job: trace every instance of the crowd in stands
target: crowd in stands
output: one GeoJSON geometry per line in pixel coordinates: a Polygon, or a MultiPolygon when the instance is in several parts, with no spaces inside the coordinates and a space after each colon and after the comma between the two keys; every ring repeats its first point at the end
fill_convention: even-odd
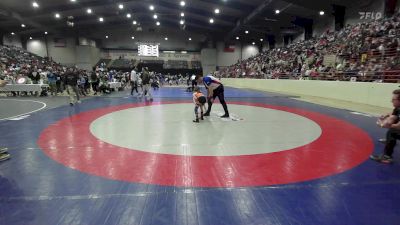
{"type": "MultiPolygon", "coordinates": [[[[10,84],[49,84],[49,94],[54,95],[63,94],[66,90],[66,79],[65,75],[68,71],[68,67],[57,63],[47,58],[43,58],[28,52],[21,48],[13,46],[0,46],[0,80],[5,80],[10,84]]],[[[77,84],[81,95],[85,96],[90,93],[97,94],[98,92],[109,93],[108,82],[120,82],[125,86],[129,80],[129,73],[124,73],[113,70],[108,71],[106,68],[106,63],[102,62],[96,68],[94,72],[80,69],[74,67],[72,71],[78,75],[77,84]]],[[[13,95],[20,95],[39,94],[24,92],[26,93],[12,92],[13,95]]]]}
{"type": "MultiPolygon", "coordinates": [[[[119,69],[130,68],[134,68],[135,62],[135,60],[133,60],[120,58],[115,60],[114,60],[111,65],[110,67],[112,68],[119,69]]],[[[105,66],[105,63],[101,64],[104,66],[105,66]]]]}
{"type": "Polygon", "coordinates": [[[346,26],[341,31],[327,31],[319,37],[290,44],[287,46],[266,51],[248,59],[240,61],[233,65],[222,69],[218,72],[224,77],[232,77],[236,78],[241,77],[256,78],[283,79],[314,79],[337,80],[350,80],[353,76],[359,81],[398,82],[400,73],[400,15],[397,14],[392,17],[369,22],[365,22],[346,26]],[[334,59],[332,64],[328,59],[329,56],[334,59]]]}
{"type": "MultiPolygon", "coordinates": [[[[100,93],[106,94],[112,91],[109,87],[110,82],[121,82],[121,90],[130,84],[130,72],[125,72],[107,69],[107,65],[111,60],[100,60],[97,64],[93,71],[88,71],[72,67],[68,67],[57,63],[47,58],[40,57],[36,55],[32,54],[21,48],[13,46],[0,46],[0,80],[6,80],[8,84],[44,84],[49,86],[48,91],[42,93],[42,95],[66,95],[68,83],[69,83],[67,74],[72,73],[76,75],[76,80],[78,91],[80,96],[84,96],[92,94],[96,95],[100,93]]],[[[181,85],[186,83],[186,77],[191,76],[188,74],[184,75],[178,74],[165,74],[150,72],[153,87],[158,87],[165,84],[174,85],[181,85]]],[[[37,95],[41,93],[23,92],[14,92],[13,90],[12,95],[37,95]]],[[[137,72],[140,76],[141,72],[136,68],[137,72]]],[[[132,67],[132,61],[129,65],[132,67]]]]}
{"type": "Polygon", "coordinates": [[[201,62],[199,61],[191,61],[191,65],[192,69],[201,69],[202,67],[201,62]]]}
{"type": "Polygon", "coordinates": [[[166,69],[187,69],[189,68],[188,63],[187,61],[170,60],[169,60],[163,64],[163,68],[166,69]]]}

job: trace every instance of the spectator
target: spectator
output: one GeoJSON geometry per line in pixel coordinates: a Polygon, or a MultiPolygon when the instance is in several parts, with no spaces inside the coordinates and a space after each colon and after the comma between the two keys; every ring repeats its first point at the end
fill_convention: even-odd
{"type": "Polygon", "coordinates": [[[141,80],[142,78],[143,91],[142,96],[146,97],[147,94],[150,98],[150,101],[153,101],[153,98],[151,93],[150,82],[150,74],[147,67],[144,67],[142,73],[142,75],[141,80]]]}
{"type": "Polygon", "coordinates": [[[76,102],[79,103],[80,103],[80,98],[77,85],[78,83],[79,76],[75,68],[70,67],[66,73],[65,76],[65,84],[69,95],[70,101],[70,105],[73,106],[76,102]],[[74,95],[75,93],[76,99],[75,101],[74,95]]]}
{"type": "Polygon", "coordinates": [[[57,78],[55,74],[53,73],[52,69],[49,69],[49,72],[47,74],[47,78],[49,85],[49,89],[52,96],[55,95],[57,95],[57,85],[56,87],[57,78]]]}
{"type": "MultiPolygon", "coordinates": [[[[314,76],[318,73],[318,78],[324,77],[327,72],[325,67],[320,68],[324,61],[324,55],[336,55],[345,62],[339,62],[336,71],[342,72],[347,75],[337,77],[346,79],[357,74],[361,69],[362,63],[368,63],[377,58],[385,59],[396,56],[398,51],[400,52],[398,33],[400,26],[400,16],[397,14],[392,17],[369,22],[365,22],[353,25],[348,25],[338,32],[333,32],[327,31],[319,37],[312,38],[312,39],[290,44],[282,48],[274,49],[264,52],[245,60],[240,60],[235,64],[220,70],[220,73],[225,77],[269,78],[293,78],[297,79],[306,76],[314,76]],[[344,67],[345,63],[349,63],[353,66],[344,67]],[[302,76],[298,75],[299,71],[302,76]]],[[[388,68],[388,60],[383,61],[376,61],[373,63],[382,68],[388,68]]],[[[375,77],[371,70],[371,78],[375,77]]],[[[396,71],[396,78],[400,71],[396,71]]],[[[375,79],[362,79],[372,81],[375,79]]],[[[393,82],[398,82],[398,78],[393,82]]]]}
{"type": "Polygon", "coordinates": [[[385,147],[382,155],[372,155],[369,157],[373,160],[383,163],[391,163],[393,159],[392,157],[395,145],[398,139],[400,139],[400,89],[393,91],[392,102],[394,108],[393,113],[382,116],[378,119],[378,125],[389,130],[386,133],[385,147]]]}
{"type": "Polygon", "coordinates": [[[131,95],[133,95],[133,91],[135,90],[138,95],[138,78],[139,80],[138,73],[136,71],[137,69],[136,68],[132,70],[130,74],[131,91],[131,95]]]}

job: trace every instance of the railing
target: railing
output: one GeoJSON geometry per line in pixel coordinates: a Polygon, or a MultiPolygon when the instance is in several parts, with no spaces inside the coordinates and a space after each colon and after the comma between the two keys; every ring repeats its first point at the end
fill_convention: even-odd
{"type": "Polygon", "coordinates": [[[400,70],[388,70],[384,71],[370,71],[348,72],[312,72],[309,76],[302,73],[274,73],[270,74],[258,73],[252,73],[248,75],[230,74],[221,74],[223,78],[237,78],[260,79],[280,79],[303,80],[315,80],[338,81],[342,81],[365,82],[373,82],[396,83],[400,83],[400,70]]]}
{"type": "Polygon", "coordinates": [[[189,68],[188,63],[187,61],[170,60],[169,60],[163,64],[163,68],[166,69],[187,69],[189,68]]]}
{"type": "Polygon", "coordinates": [[[362,52],[358,54],[354,55],[348,54],[339,54],[338,57],[340,57],[350,62],[359,62],[368,61],[372,59],[387,59],[400,56],[399,51],[395,48],[391,48],[383,51],[382,52],[378,50],[370,50],[366,52],[362,52]],[[363,55],[366,55],[366,58],[364,59],[363,55]]]}

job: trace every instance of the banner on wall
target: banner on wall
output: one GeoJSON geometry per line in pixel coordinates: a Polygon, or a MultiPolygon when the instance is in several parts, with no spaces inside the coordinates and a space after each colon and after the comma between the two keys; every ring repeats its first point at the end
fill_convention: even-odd
{"type": "Polygon", "coordinates": [[[88,39],[84,37],[79,37],[78,39],[79,45],[84,46],[89,46],[96,47],[96,42],[94,40],[88,39]]]}
{"type": "Polygon", "coordinates": [[[335,55],[325,55],[323,60],[323,64],[326,66],[331,67],[335,67],[336,62],[337,58],[337,56],[335,55]]]}
{"type": "Polygon", "coordinates": [[[135,51],[115,50],[113,51],[106,51],[102,52],[102,56],[103,58],[116,59],[120,58],[129,59],[139,60],[141,59],[146,60],[151,59],[158,60],[162,60],[166,61],[171,60],[195,61],[201,61],[200,53],[196,52],[178,53],[168,53],[160,52],[158,57],[154,56],[153,57],[149,56],[141,56],[137,54],[139,53],[135,51]]]}
{"type": "Polygon", "coordinates": [[[64,38],[54,38],[54,47],[66,47],[66,39],[64,38]]]}
{"type": "Polygon", "coordinates": [[[225,52],[234,52],[235,50],[235,44],[225,44],[224,51],[225,52]]]}

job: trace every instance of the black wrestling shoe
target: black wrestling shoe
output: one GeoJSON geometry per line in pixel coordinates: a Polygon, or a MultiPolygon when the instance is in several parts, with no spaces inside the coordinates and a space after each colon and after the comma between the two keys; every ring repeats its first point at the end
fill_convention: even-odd
{"type": "Polygon", "coordinates": [[[11,158],[11,155],[9,153],[5,152],[6,153],[1,153],[0,156],[0,162],[3,161],[7,160],[11,158]]]}
{"type": "Polygon", "coordinates": [[[383,144],[386,144],[386,139],[382,138],[377,140],[379,141],[379,142],[383,144]]]}
{"type": "Polygon", "coordinates": [[[229,118],[230,117],[229,114],[224,114],[224,115],[220,117],[222,118],[229,118]]]}
{"type": "Polygon", "coordinates": [[[385,155],[371,155],[370,158],[371,159],[378,162],[382,163],[389,164],[393,162],[393,158],[389,156],[385,155]]]}
{"type": "Polygon", "coordinates": [[[0,148],[0,154],[7,153],[7,150],[9,149],[5,148],[0,148]]]}

